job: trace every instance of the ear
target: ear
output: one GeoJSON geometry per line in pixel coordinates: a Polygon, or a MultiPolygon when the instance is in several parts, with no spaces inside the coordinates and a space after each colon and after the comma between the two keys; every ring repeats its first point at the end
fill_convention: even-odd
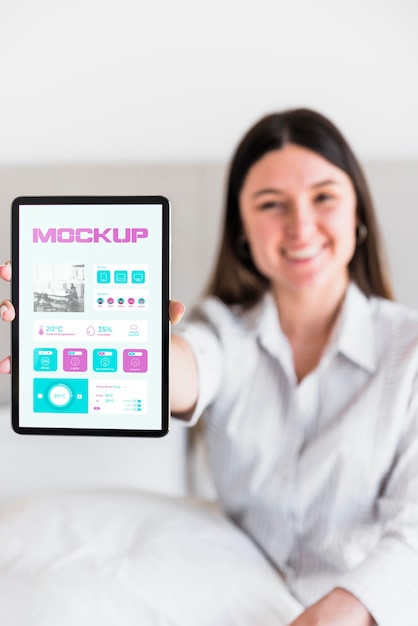
{"type": "Polygon", "coordinates": [[[357,246],[361,245],[366,239],[368,235],[368,231],[367,227],[363,222],[359,220],[357,223],[356,228],[355,235],[356,233],[356,242],[357,246]]]}

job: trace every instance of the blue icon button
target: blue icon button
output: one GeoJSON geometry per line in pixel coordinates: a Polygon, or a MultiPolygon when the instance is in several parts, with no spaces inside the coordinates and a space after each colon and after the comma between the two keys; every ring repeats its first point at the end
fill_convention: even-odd
{"type": "Polygon", "coordinates": [[[145,282],[145,271],[141,270],[133,270],[131,274],[132,283],[137,284],[144,284],[145,282]]]}
{"type": "Polygon", "coordinates": [[[117,372],[117,350],[113,349],[97,349],[93,351],[93,370],[96,372],[117,372]]]}
{"type": "Polygon", "coordinates": [[[114,282],[118,284],[125,283],[127,283],[128,279],[128,272],[124,270],[116,270],[114,273],[114,282]]]}
{"type": "Polygon", "coordinates": [[[36,348],[34,351],[34,371],[57,371],[57,350],[54,348],[36,348]]]}
{"type": "Polygon", "coordinates": [[[108,270],[100,270],[98,271],[97,272],[97,283],[104,284],[110,283],[110,271],[108,270]]]}

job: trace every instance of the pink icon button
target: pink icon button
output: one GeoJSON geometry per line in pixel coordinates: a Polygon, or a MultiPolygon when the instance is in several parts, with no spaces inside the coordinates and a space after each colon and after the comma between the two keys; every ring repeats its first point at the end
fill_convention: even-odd
{"type": "Polygon", "coordinates": [[[87,369],[87,350],[82,348],[68,348],[63,350],[63,367],[64,371],[75,372],[85,372],[87,369]]]}
{"type": "Polygon", "coordinates": [[[131,372],[142,373],[147,372],[148,368],[148,354],[147,350],[143,349],[125,349],[123,352],[123,370],[126,372],[131,372]]]}

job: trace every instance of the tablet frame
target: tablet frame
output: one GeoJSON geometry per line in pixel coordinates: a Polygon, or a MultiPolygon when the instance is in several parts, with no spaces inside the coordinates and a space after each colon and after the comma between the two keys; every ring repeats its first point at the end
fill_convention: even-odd
{"type": "Polygon", "coordinates": [[[82,196],[24,196],[15,198],[11,207],[11,254],[12,265],[11,296],[16,312],[11,331],[11,362],[12,366],[11,379],[12,427],[17,434],[48,435],[135,437],[162,437],[168,433],[170,417],[169,392],[169,361],[170,327],[169,317],[171,254],[171,209],[169,200],[163,196],[82,196]],[[81,204],[85,205],[110,204],[149,204],[162,205],[162,231],[161,250],[162,268],[161,287],[162,299],[161,322],[161,429],[143,430],[135,429],[91,428],[29,427],[20,425],[19,387],[21,383],[20,378],[19,360],[21,356],[19,342],[19,326],[20,320],[19,305],[20,249],[19,235],[20,215],[20,205],[47,205],[49,204],[68,205],[81,204]]]}

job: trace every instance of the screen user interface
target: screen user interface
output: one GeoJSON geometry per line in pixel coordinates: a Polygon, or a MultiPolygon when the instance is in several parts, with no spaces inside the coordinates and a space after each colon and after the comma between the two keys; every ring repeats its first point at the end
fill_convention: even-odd
{"type": "Polygon", "coordinates": [[[19,397],[21,427],[97,429],[159,430],[162,426],[162,344],[163,204],[136,203],[119,205],[115,204],[19,205],[19,261],[20,269],[19,298],[20,374],[19,397]]]}

